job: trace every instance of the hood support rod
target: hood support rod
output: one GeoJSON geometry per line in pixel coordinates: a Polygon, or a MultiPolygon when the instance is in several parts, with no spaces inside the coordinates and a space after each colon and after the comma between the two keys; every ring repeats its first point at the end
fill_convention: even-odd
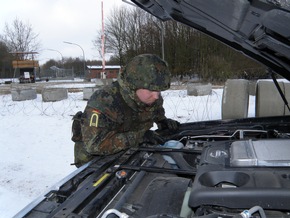
{"type": "Polygon", "coordinates": [[[275,85],[278,90],[281,97],[284,102],[284,103],[288,109],[289,113],[290,112],[290,108],[287,100],[284,94],[281,89],[281,88],[278,83],[274,73],[271,69],[268,70],[271,72],[271,76],[275,85]]]}

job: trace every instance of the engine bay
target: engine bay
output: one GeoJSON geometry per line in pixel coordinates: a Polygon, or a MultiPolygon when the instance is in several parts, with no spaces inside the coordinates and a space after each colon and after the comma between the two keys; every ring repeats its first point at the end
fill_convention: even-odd
{"type": "MultiPolygon", "coordinates": [[[[262,217],[260,210],[264,211],[266,217],[288,217],[290,210],[289,198],[290,194],[290,176],[289,172],[290,158],[290,139],[284,138],[231,140],[227,141],[220,140],[220,136],[210,136],[211,142],[205,141],[203,147],[201,141],[196,139],[204,136],[186,139],[184,147],[180,147],[180,143],[176,142],[177,148],[172,147],[174,141],[170,141],[170,150],[165,149],[154,152],[145,153],[147,165],[156,169],[164,168],[163,173],[155,173],[148,170],[143,176],[142,181],[122,207],[117,207],[118,210],[122,211],[130,217],[160,217],[161,213],[163,217],[234,217],[246,210],[253,208],[259,208],[253,217],[262,217]]],[[[240,130],[235,133],[242,134],[246,137],[248,130],[240,130]]],[[[109,207],[115,208],[113,202],[109,207]]],[[[258,134],[265,134],[261,130],[258,134]]],[[[252,137],[253,131],[249,131],[252,137]]]]}
{"type": "Polygon", "coordinates": [[[290,217],[290,133],[289,129],[290,117],[286,116],[278,118],[237,120],[229,121],[212,121],[182,124],[178,132],[158,132],[169,139],[164,145],[152,145],[144,144],[113,155],[97,157],[87,164],[81,167],[58,184],[43,196],[30,204],[15,217],[148,217],[229,218],[290,217]]]}

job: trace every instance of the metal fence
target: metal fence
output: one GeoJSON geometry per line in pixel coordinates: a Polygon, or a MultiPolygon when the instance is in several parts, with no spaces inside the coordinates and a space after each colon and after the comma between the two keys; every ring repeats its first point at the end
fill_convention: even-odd
{"type": "MultiPolygon", "coordinates": [[[[221,101],[222,89],[215,89],[210,95],[204,96],[188,96],[186,90],[180,90],[169,90],[161,93],[164,99],[164,106],[167,117],[175,119],[181,122],[188,122],[206,120],[219,119],[221,115],[221,101]]],[[[75,93],[69,93],[68,98],[62,101],[50,102],[43,102],[41,94],[37,94],[37,98],[32,100],[20,101],[12,101],[11,95],[0,95],[1,102],[0,107],[0,121],[2,116],[16,116],[20,115],[31,116],[39,115],[54,116],[73,116],[77,111],[85,109],[86,102],[83,98],[83,92],[77,92],[75,93]]]]}
{"type": "Polygon", "coordinates": [[[75,76],[73,68],[71,69],[53,68],[55,69],[40,70],[39,75],[37,75],[40,79],[44,79],[61,80],[65,80],[70,79],[72,80],[75,76]]]}

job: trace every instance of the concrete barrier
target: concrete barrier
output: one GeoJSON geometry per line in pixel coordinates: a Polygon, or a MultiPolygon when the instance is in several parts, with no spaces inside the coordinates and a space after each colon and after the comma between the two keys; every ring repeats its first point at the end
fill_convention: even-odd
{"type": "Polygon", "coordinates": [[[208,83],[209,84],[195,83],[189,83],[187,86],[187,95],[192,96],[199,96],[210,95],[212,91],[212,84],[208,83]]]}
{"type": "Polygon", "coordinates": [[[11,89],[12,101],[19,101],[32,100],[37,98],[37,94],[35,89],[29,88],[13,88],[11,89]]]}
{"type": "Polygon", "coordinates": [[[111,84],[114,80],[115,79],[104,79],[96,78],[95,80],[94,78],[96,86],[101,86],[99,87],[106,86],[107,86],[111,84]]]}
{"type": "MultiPolygon", "coordinates": [[[[289,108],[290,106],[290,83],[284,83],[285,92],[285,96],[288,102],[289,108]]],[[[284,106],[285,108],[285,115],[290,115],[290,112],[286,105],[284,106]]]]}
{"type": "Polygon", "coordinates": [[[83,91],[83,100],[89,100],[91,96],[96,90],[101,89],[97,87],[87,87],[89,88],[84,88],[83,91]]]}
{"type": "MultiPolygon", "coordinates": [[[[256,88],[256,100],[255,115],[256,117],[275,116],[284,115],[285,113],[285,105],[273,81],[258,81],[256,88]]],[[[285,95],[285,90],[284,83],[282,82],[278,82],[279,85],[284,93],[285,95]]]]}
{"type": "Polygon", "coordinates": [[[42,98],[43,102],[51,102],[63,100],[68,98],[68,90],[65,88],[46,88],[42,90],[42,98]]]}
{"type": "Polygon", "coordinates": [[[234,119],[245,118],[248,116],[249,94],[249,84],[248,80],[240,79],[230,79],[226,81],[223,92],[222,101],[222,119],[234,119]]]}

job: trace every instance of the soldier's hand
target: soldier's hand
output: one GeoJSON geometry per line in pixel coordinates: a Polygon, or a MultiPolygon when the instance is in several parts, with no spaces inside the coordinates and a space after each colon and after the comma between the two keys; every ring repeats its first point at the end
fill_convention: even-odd
{"type": "Polygon", "coordinates": [[[171,119],[165,119],[161,121],[156,125],[158,125],[158,129],[163,130],[163,129],[176,130],[179,128],[180,124],[178,121],[171,119]]]}
{"type": "Polygon", "coordinates": [[[155,145],[158,144],[162,145],[167,141],[164,138],[154,131],[150,130],[147,130],[144,135],[143,140],[144,138],[144,142],[150,143],[155,145]]]}

